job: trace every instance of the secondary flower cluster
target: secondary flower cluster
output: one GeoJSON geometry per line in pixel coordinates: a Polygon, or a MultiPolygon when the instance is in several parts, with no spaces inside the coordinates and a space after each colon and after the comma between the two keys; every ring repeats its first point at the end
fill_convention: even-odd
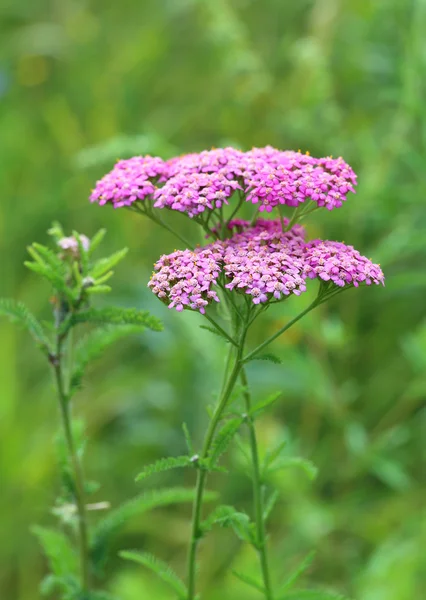
{"type": "Polygon", "coordinates": [[[297,225],[284,233],[280,221],[259,221],[254,228],[247,222],[239,220],[233,223],[238,232],[229,239],[215,242],[195,250],[176,251],[169,255],[164,255],[155,265],[155,270],[148,285],[157,296],[170,307],[180,311],[187,308],[204,313],[207,305],[213,301],[219,301],[215,287],[221,285],[230,290],[234,289],[250,296],[254,304],[278,300],[291,294],[299,295],[306,290],[306,278],[318,278],[324,281],[331,281],[338,286],[384,283],[384,277],[380,268],[351,247],[341,243],[317,240],[305,243],[303,228],[297,225]]]}
{"type": "Polygon", "coordinates": [[[91,195],[91,201],[104,205],[109,202],[115,207],[129,206],[135,202],[150,201],[155,208],[167,208],[185,213],[193,218],[207,210],[212,211],[220,208],[236,197],[235,203],[241,198],[259,205],[259,210],[269,212],[277,205],[297,206],[308,199],[319,205],[331,209],[341,206],[348,193],[355,192],[356,176],[350,166],[340,158],[315,158],[299,152],[277,150],[271,147],[264,147],[244,152],[231,148],[215,149],[195,154],[188,154],[165,161],[157,157],[136,157],[118,162],[111,172],[98,181],[91,195]]]}

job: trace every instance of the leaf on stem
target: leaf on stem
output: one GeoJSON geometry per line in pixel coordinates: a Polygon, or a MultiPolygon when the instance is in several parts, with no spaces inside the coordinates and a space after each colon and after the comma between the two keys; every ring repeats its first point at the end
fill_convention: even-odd
{"type": "Polygon", "coordinates": [[[299,564],[286,579],[283,583],[278,591],[278,595],[282,594],[291,588],[299,579],[304,572],[308,569],[315,557],[316,553],[315,551],[311,551],[311,552],[307,554],[299,564]]]}
{"type": "Polygon", "coordinates": [[[74,369],[72,373],[70,387],[70,392],[73,393],[80,387],[83,376],[88,365],[97,358],[112,344],[116,341],[131,334],[139,333],[144,330],[140,326],[130,325],[125,325],[120,327],[108,327],[91,332],[78,343],[75,348],[74,369]]]}
{"type": "Polygon", "coordinates": [[[223,339],[226,343],[230,343],[228,338],[222,334],[219,330],[212,327],[207,326],[203,325],[200,325],[199,327],[223,339]]]}
{"type": "Polygon", "coordinates": [[[267,361],[271,362],[275,364],[282,364],[283,361],[279,357],[272,353],[264,353],[262,354],[257,354],[247,360],[246,362],[249,362],[257,360],[267,361]]]}
{"type": "Polygon", "coordinates": [[[103,258],[94,263],[90,271],[89,275],[95,279],[100,277],[109,271],[126,256],[129,248],[125,248],[121,250],[114,253],[107,258],[103,258]]]}
{"type": "Polygon", "coordinates": [[[60,578],[78,573],[78,561],[77,556],[72,546],[70,541],[65,534],[60,531],[38,526],[33,526],[32,531],[38,539],[48,560],[51,569],[54,575],[60,578]]]}
{"type": "Polygon", "coordinates": [[[155,317],[151,315],[148,311],[131,308],[122,308],[113,306],[109,306],[101,309],[91,308],[79,312],[73,315],[71,323],[73,325],[80,323],[89,323],[115,325],[134,325],[143,326],[156,331],[163,331],[163,324],[155,317]]]}
{"type": "Polygon", "coordinates": [[[135,479],[135,481],[141,481],[154,474],[167,471],[172,469],[181,468],[187,467],[192,465],[190,457],[186,456],[181,456],[177,457],[173,457],[163,458],[147,466],[139,473],[135,479]]]}
{"type": "Polygon", "coordinates": [[[220,505],[212,511],[212,513],[202,522],[201,527],[203,533],[206,533],[212,529],[216,524],[222,527],[232,527],[237,536],[242,540],[251,544],[255,543],[254,524],[250,522],[250,518],[245,512],[237,511],[233,506],[225,505],[220,505]]]}
{"type": "Polygon", "coordinates": [[[265,523],[268,519],[279,497],[279,493],[278,490],[274,490],[271,494],[266,503],[264,508],[263,515],[263,520],[265,523]]]}
{"type": "Polygon", "coordinates": [[[267,408],[277,401],[282,396],[282,392],[279,391],[272,394],[265,399],[261,400],[252,407],[249,414],[252,416],[257,416],[264,412],[267,408]]]}
{"type": "Polygon", "coordinates": [[[157,575],[160,579],[171,587],[181,600],[186,600],[188,592],[186,586],[168,564],[149,553],[134,551],[122,551],[118,554],[121,558],[135,562],[146,567],[157,575]]]}
{"type": "Polygon", "coordinates": [[[12,321],[25,328],[31,335],[36,342],[45,352],[49,352],[50,343],[41,324],[26,307],[23,303],[15,301],[11,299],[0,299],[0,315],[3,315],[7,317],[12,321]]]}
{"type": "Polygon", "coordinates": [[[192,441],[187,424],[184,422],[182,425],[182,427],[187,447],[190,456],[192,456],[195,454],[193,445],[192,441]]]}
{"type": "Polygon", "coordinates": [[[306,459],[299,457],[284,457],[278,459],[273,463],[266,469],[266,475],[279,470],[288,468],[293,467],[299,468],[304,471],[308,478],[312,480],[316,478],[318,471],[317,467],[310,461],[306,459]]]}
{"type": "Polygon", "coordinates": [[[237,577],[239,579],[244,583],[250,586],[263,594],[265,594],[266,593],[264,588],[261,583],[257,580],[243,573],[239,572],[235,570],[232,570],[233,575],[237,577]]]}
{"type": "Polygon", "coordinates": [[[208,463],[209,467],[215,467],[219,459],[226,450],[243,422],[243,418],[238,417],[229,420],[220,430],[214,439],[208,459],[208,463]]]}

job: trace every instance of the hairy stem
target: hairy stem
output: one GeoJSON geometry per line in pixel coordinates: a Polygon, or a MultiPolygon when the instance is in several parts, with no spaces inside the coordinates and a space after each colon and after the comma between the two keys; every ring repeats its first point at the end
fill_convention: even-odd
{"type": "Polygon", "coordinates": [[[90,591],[88,530],[85,502],[84,479],[81,464],[76,449],[72,431],[69,399],[65,387],[62,363],[62,348],[63,336],[57,335],[57,341],[56,354],[52,362],[52,365],[54,370],[64,434],[72,471],[75,503],[77,511],[81,584],[81,588],[84,593],[90,591]]]}
{"type": "Polygon", "coordinates": [[[265,525],[263,516],[264,510],[262,491],[262,483],[260,469],[258,447],[254,421],[250,415],[251,407],[251,400],[246,373],[243,367],[240,372],[240,377],[244,390],[244,395],[245,409],[247,414],[246,421],[249,432],[249,440],[252,462],[252,482],[254,513],[255,518],[257,550],[259,557],[266,600],[273,600],[273,595],[270,576],[268,560],[265,525]]]}
{"type": "MultiPolygon", "coordinates": [[[[188,561],[188,600],[195,600],[196,557],[198,544],[202,536],[201,525],[201,517],[203,498],[207,474],[207,470],[202,465],[198,471],[196,486],[196,493],[193,506],[192,527],[192,533],[188,561]]],[[[224,410],[231,395],[239,375],[242,368],[242,355],[245,335],[243,335],[239,342],[235,360],[233,367],[224,385],[215,411],[209,425],[204,441],[201,455],[201,459],[206,459],[208,457],[217,428],[224,410]]]]}

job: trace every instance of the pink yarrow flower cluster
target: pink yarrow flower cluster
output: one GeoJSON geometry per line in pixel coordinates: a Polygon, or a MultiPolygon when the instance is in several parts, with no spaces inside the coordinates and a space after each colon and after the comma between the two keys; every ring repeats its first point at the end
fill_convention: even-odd
{"type": "Polygon", "coordinates": [[[158,209],[167,208],[185,213],[193,218],[207,211],[213,211],[229,203],[237,191],[245,196],[245,200],[259,205],[259,210],[270,212],[276,205],[286,205],[294,207],[307,200],[313,200],[317,205],[331,209],[341,206],[348,193],[355,191],[356,177],[349,165],[340,158],[315,158],[295,151],[281,151],[271,147],[257,148],[244,152],[228,147],[184,155],[167,161],[154,157],[136,157],[118,162],[112,171],[98,181],[90,199],[102,205],[110,202],[115,207],[127,206],[139,201],[150,201],[158,209]]]}
{"type": "Polygon", "coordinates": [[[239,220],[237,226],[239,231],[229,239],[215,242],[193,251],[186,250],[163,256],[155,265],[155,271],[148,285],[157,296],[172,308],[179,310],[187,308],[205,313],[205,307],[213,301],[220,302],[215,288],[222,273],[225,288],[248,294],[255,304],[277,301],[291,294],[299,295],[306,290],[306,279],[318,278],[324,281],[329,281],[338,286],[384,283],[384,277],[380,268],[351,247],[341,243],[317,240],[304,242],[304,229],[298,225],[283,233],[280,221],[262,221],[252,228],[248,222],[239,220]]]}
{"type": "Polygon", "coordinates": [[[132,205],[134,202],[144,200],[149,196],[153,195],[156,189],[156,182],[165,181],[167,173],[168,166],[161,158],[146,156],[137,156],[129,159],[118,161],[112,171],[98,181],[90,197],[91,201],[103,205],[110,203],[116,208],[132,205]]]}

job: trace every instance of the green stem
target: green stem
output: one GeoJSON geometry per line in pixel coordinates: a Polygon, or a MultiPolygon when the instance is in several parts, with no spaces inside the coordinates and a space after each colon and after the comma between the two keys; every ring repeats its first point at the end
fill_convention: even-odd
{"type": "MultiPolygon", "coordinates": [[[[202,536],[201,525],[201,515],[204,491],[206,482],[207,472],[203,465],[198,470],[196,486],[196,492],[193,506],[192,527],[192,533],[188,559],[188,600],[194,600],[195,596],[196,562],[196,558],[198,543],[202,536]]],[[[233,368],[222,391],[218,404],[209,425],[204,441],[200,459],[207,459],[209,454],[216,430],[224,410],[227,404],[239,375],[243,365],[241,359],[243,351],[245,333],[239,343],[233,368]]]]}
{"type": "Polygon", "coordinates": [[[266,600],[273,600],[273,594],[269,569],[265,525],[263,516],[264,510],[264,505],[262,495],[262,481],[260,469],[258,447],[254,421],[250,415],[251,407],[251,400],[246,373],[243,367],[240,373],[240,377],[244,390],[245,409],[247,414],[246,421],[249,432],[249,439],[252,461],[252,481],[253,499],[255,519],[257,550],[259,557],[266,600]]]}
{"type": "Polygon", "coordinates": [[[212,324],[222,336],[224,336],[232,345],[237,346],[238,346],[237,342],[230,336],[228,334],[211,316],[207,314],[207,311],[204,315],[212,324]]]}
{"type": "Polygon", "coordinates": [[[244,357],[241,361],[246,362],[252,358],[291,327],[293,325],[314,308],[320,303],[317,297],[308,307],[288,323],[277,331],[274,335],[269,338],[244,357]]]}
{"type": "Polygon", "coordinates": [[[87,593],[90,587],[89,564],[89,552],[87,518],[85,504],[84,481],[81,464],[75,446],[72,430],[69,406],[69,399],[65,390],[64,378],[62,367],[62,343],[65,337],[58,335],[57,340],[56,355],[53,357],[52,364],[54,370],[64,434],[72,470],[74,487],[74,497],[77,510],[80,565],[81,582],[82,592],[87,593]]]}

